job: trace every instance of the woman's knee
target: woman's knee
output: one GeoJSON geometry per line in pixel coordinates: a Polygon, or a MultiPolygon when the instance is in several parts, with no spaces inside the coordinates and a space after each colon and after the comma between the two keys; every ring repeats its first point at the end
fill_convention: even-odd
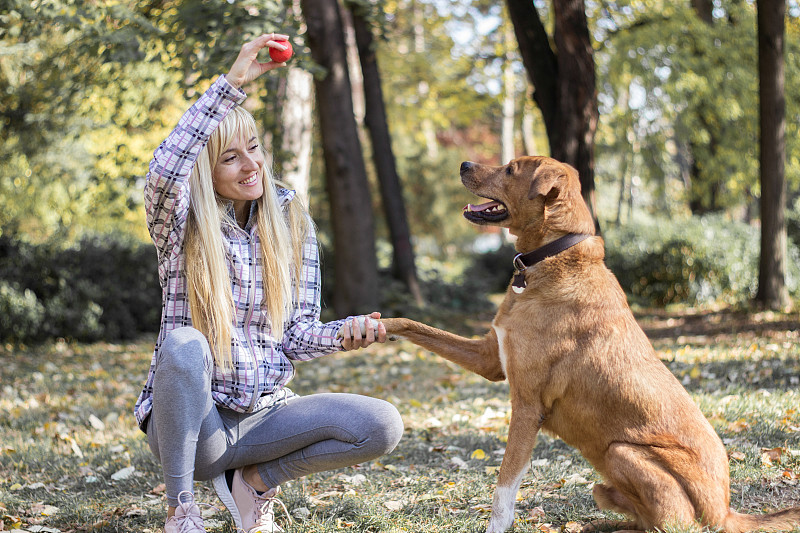
{"type": "Polygon", "coordinates": [[[375,404],[370,411],[371,419],[371,428],[369,428],[369,438],[376,452],[382,455],[391,452],[397,445],[402,437],[404,430],[404,424],[399,412],[394,405],[383,400],[375,400],[375,404]]]}
{"type": "Polygon", "coordinates": [[[212,358],[207,339],[199,330],[191,327],[182,327],[173,330],[168,333],[159,351],[157,365],[158,369],[168,366],[175,370],[194,373],[199,369],[211,370],[212,358]]]}

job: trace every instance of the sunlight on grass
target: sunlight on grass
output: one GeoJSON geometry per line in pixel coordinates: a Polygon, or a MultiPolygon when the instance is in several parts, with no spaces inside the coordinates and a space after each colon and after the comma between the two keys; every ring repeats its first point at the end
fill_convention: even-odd
{"type": "MultiPolygon", "coordinates": [[[[286,485],[282,496],[296,522],[290,532],[357,531],[402,532],[406,531],[481,532],[485,527],[497,472],[505,447],[510,410],[507,384],[488,382],[404,341],[300,364],[292,388],[300,394],[346,391],[388,399],[400,409],[406,425],[406,433],[396,451],[372,463],[309,477],[286,485]]],[[[138,343],[78,345],[59,343],[47,347],[3,350],[0,449],[0,513],[4,529],[39,531],[101,531],[162,532],[165,505],[160,470],[132,416],[131,410],[150,362],[151,338],[138,343]]],[[[800,391],[800,349],[796,316],[791,318],[796,326],[770,329],[765,319],[753,328],[709,333],[702,330],[654,336],[658,354],[688,390],[725,442],[731,460],[732,504],[738,510],[757,513],[800,504],[800,391]]],[[[581,456],[558,439],[541,434],[518,496],[515,531],[572,532],[590,520],[621,517],[598,511],[591,497],[591,487],[601,479],[581,456]]],[[[208,531],[232,533],[226,512],[211,512],[206,517],[208,531]]],[[[207,484],[198,484],[198,499],[221,506],[207,484]]],[[[644,320],[645,327],[658,328],[657,321],[644,320]]]]}

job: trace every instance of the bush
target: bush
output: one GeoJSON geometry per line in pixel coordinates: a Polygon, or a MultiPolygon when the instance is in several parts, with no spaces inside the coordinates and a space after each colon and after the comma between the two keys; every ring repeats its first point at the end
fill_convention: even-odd
{"type": "MultiPolygon", "coordinates": [[[[746,302],[755,296],[758,286],[758,269],[760,233],[758,229],[745,224],[730,221],[721,216],[705,216],[682,221],[657,221],[618,228],[608,228],[604,233],[606,244],[606,263],[618,278],[624,290],[634,299],[645,305],[663,305],[674,303],[697,304],[719,302],[733,304],[746,302]]],[[[796,294],[798,275],[797,263],[798,251],[796,245],[789,246],[787,285],[791,293],[796,294]]]]}
{"type": "Polygon", "coordinates": [[[0,334],[4,340],[15,342],[33,338],[39,334],[42,327],[44,315],[44,308],[33,292],[27,289],[22,291],[16,286],[5,281],[0,281],[0,334]]]}
{"type": "Polygon", "coordinates": [[[0,306],[13,307],[16,318],[0,321],[0,339],[29,342],[58,337],[87,341],[102,339],[114,340],[132,338],[142,333],[157,331],[159,323],[161,294],[157,276],[155,249],[150,245],[118,237],[87,237],[69,248],[53,243],[35,245],[0,236],[0,278],[6,286],[0,298],[0,306]],[[30,326],[31,321],[36,322],[36,328],[30,326]]]}
{"type": "Polygon", "coordinates": [[[796,199],[792,208],[786,211],[786,221],[788,238],[790,242],[789,244],[791,247],[792,243],[795,247],[800,247],[800,198],[796,199]]]}
{"type": "Polygon", "coordinates": [[[469,279],[480,280],[487,290],[493,293],[502,293],[506,291],[514,272],[513,259],[518,253],[512,244],[503,244],[501,247],[494,251],[476,254],[473,259],[471,265],[466,269],[464,277],[469,279]]]}

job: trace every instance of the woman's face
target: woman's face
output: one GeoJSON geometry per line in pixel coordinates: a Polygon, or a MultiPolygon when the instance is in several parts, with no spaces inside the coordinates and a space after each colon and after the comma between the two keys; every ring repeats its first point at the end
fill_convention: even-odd
{"type": "Polygon", "coordinates": [[[225,151],[221,153],[213,169],[213,182],[215,191],[219,196],[234,201],[235,206],[244,202],[258,199],[263,194],[262,169],[265,163],[263,153],[255,136],[247,140],[241,138],[235,139],[225,151]]]}

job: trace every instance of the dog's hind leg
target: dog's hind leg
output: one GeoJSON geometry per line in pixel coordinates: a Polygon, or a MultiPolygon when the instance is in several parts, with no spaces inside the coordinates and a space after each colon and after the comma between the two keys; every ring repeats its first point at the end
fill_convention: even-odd
{"type": "Polygon", "coordinates": [[[617,510],[633,516],[640,528],[645,530],[662,529],[668,525],[692,528],[697,528],[694,506],[677,478],[660,463],[655,455],[645,446],[618,443],[609,447],[606,457],[606,468],[604,473],[611,487],[604,486],[594,493],[598,505],[617,510]]]}
{"type": "Polygon", "coordinates": [[[520,406],[512,405],[512,412],[506,449],[499,472],[497,484],[493,499],[492,514],[487,529],[487,533],[500,533],[511,527],[514,521],[514,509],[517,493],[523,477],[529,468],[531,455],[535,444],[537,434],[541,424],[541,409],[530,406],[520,406]]]}
{"type": "Polygon", "coordinates": [[[593,496],[599,508],[613,511],[630,516],[635,516],[636,512],[632,502],[615,488],[605,484],[596,484],[593,489],[593,496]]]}
{"type": "MultiPolygon", "coordinates": [[[[637,515],[636,511],[631,501],[625,496],[612,486],[604,484],[596,484],[593,490],[593,496],[597,504],[600,509],[610,510],[633,517],[637,515]]],[[[582,533],[588,533],[606,531],[612,531],[617,532],[622,530],[633,531],[643,531],[637,522],[633,521],[597,520],[589,523],[582,529],[582,533]]]]}

